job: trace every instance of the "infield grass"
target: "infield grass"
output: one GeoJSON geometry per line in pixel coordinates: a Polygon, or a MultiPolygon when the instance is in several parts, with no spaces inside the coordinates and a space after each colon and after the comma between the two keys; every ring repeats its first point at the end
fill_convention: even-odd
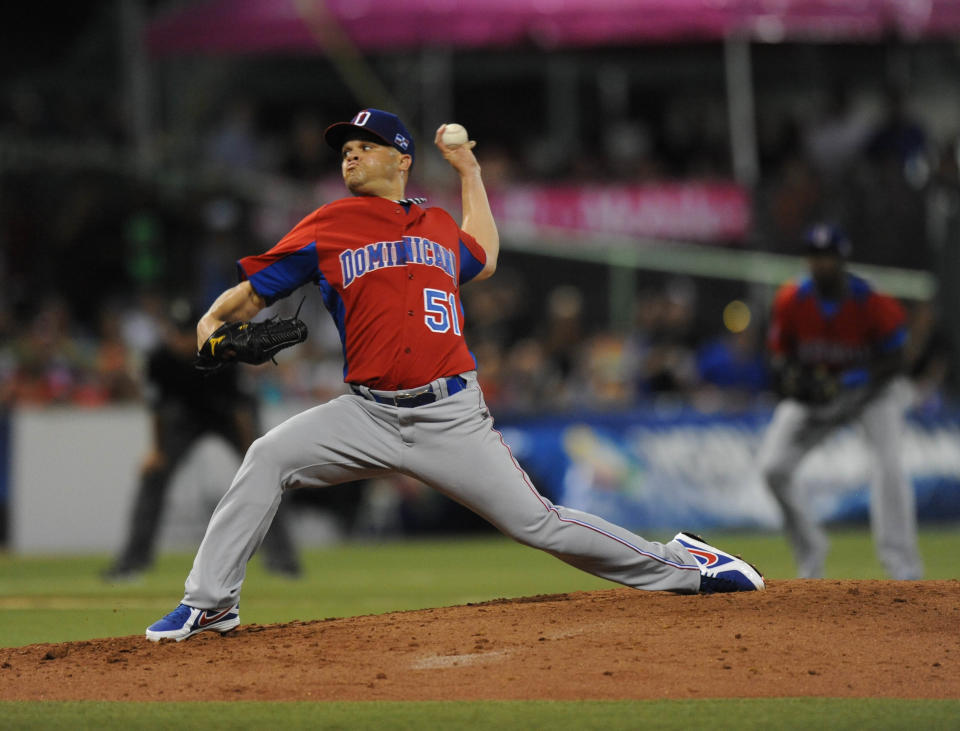
{"type": "MultiPolygon", "coordinates": [[[[462,604],[496,599],[609,588],[619,586],[578,571],[549,556],[494,535],[438,540],[394,541],[386,543],[354,543],[303,552],[304,576],[299,580],[282,579],[265,572],[256,558],[251,562],[243,595],[243,623],[269,623],[361,615],[462,604]]],[[[98,574],[110,562],[107,556],[21,557],[0,553],[0,647],[140,634],[147,625],[174,608],[182,596],[183,582],[192,564],[192,554],[167,554],[135,583],[105,583],[98,574]]],[[[884,578],[865,527],[831,530],[832,548],[827,564],[827,578],[884,578]]],[[[771,579],[791,578],[795,574],[786,542],[780,534],[710,534],[707,539],[752,561],[771,579]]],[[[925,527],[919,536],[928,579],[960,578],[960,525],[925,527]]],[[[650,535],[652,539],[667,540],[673,535],[650,535]]]]}

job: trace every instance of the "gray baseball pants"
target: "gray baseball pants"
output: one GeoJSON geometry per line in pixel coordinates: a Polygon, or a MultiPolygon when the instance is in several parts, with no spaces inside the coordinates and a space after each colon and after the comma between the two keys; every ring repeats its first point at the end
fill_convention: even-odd
{"type": "Polygon", "coordinates": [[[920,579],[924,569],[917,547],[917,524],[914,492],[903,467],[902,442],[907,383],[902,379],[895,379],[856,413],[823,416],[818,409],[788,398],[778,405],[765,435],[758,459],[763,477],[782,508],[785,529],[796,560],[798,577],[813,578],[822,576],[828,546],[826,534],[797,493],[793,477],[802,459],[831,433],[844,424],[854,424],[860,427],[872,454],[874,471],[870,493],[870,511],[871,527],[877,554],[888,575],[895,579],[920,579]]]}
{"type": "Polygon", "coordinates": [[[252,443],[233,481],[212,516],[185,585],[184,604],[200,608],[224,608],[238,603],[247,563],[261,543],[278,508],[283,490],[304,487],[321,487],[398,472],[414,477],[477,513],[514,540],[545,551],[586,572],[638,589],[696,593],[700,584],[699,565],[678,542],[654,543],[593,515],[555,505],[537,491],[493,426],[474,372],[462,374],[468,384],[463,391],[415,409],[384,405],[355,394],[344,395],[292,417],[252,443]]]}

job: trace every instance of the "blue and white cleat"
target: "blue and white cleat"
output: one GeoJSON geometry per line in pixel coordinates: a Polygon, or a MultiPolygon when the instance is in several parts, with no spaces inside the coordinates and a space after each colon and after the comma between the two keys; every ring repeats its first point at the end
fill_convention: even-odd
{"type": "Polygon", "coordinates": [[[146,629],[146,638],[155,642],[165,639],[172,639],[178,642],[184,640],[197,633],[209,630],[225,633],[236,628],[239,624],[239,604],[227,609],[199,609],[180,603],[176,609],[146,629]]]}
{"type": "Polygon", "coordinates": [[[766,585],[759,571],[750,564],[737,557],[722,551],[706,543],[697,535],[687,532],[680,532],[674,539],[688,550],[700,565],[701,580],[699,593],[703,594],[727,592],[764,590],[766,585]]]}

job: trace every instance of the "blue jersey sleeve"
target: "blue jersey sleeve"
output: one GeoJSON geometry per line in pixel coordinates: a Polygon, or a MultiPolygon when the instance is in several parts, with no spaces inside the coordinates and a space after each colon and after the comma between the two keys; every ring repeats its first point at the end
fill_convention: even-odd
{"type": "Polygon", "coordinates": [[[469,281],[478,275],[485,265],[486,259],[482,249],[474,241],[474,245],[480,250],[476,255],[471,247],[461,238],[459,242],[460,260],[459,283],[462,284],[469,281]]]}
{"type": "Polygon", "coordinates": [[[319,274],[316,242],[311,242],[298,249],[284,251],[282,257],[269,259],[271,251],[264,255],[242,259],[237,263],[239,278],[249,280],[254,290],[270,304],[287,296],[304,284],[318,281],[319,274]]]}

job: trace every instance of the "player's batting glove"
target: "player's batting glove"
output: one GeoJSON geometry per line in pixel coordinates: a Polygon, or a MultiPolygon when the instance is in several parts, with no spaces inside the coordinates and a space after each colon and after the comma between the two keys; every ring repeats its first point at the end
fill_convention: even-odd
{"type": "Polygon", "coordinates": [[[275,317],[259,322],[232,322],[221,325],[203,344],[198,352],[194,365],[199,370],[207,372],[215,371],[230,363],[239,362],[258,365],[270,360],[275,361],[274,356],[281,350],[298,344],[306,339],[308,332],[306,324],[297,317],[283,318],[275,317]]]}

